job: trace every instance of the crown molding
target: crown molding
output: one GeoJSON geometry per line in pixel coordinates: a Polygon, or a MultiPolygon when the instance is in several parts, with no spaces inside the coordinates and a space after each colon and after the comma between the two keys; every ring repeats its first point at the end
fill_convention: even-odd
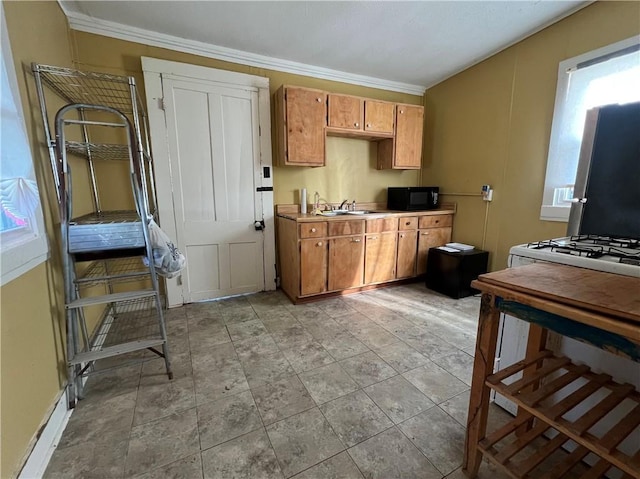
{"type": "Polygon", "coordinates": [[[234,63],[346,83],[421,96],[426,92],[424,86],[392,81],[330,69],[312,65],[275,58],[195,41],[103,20],[72,11],[65,7],[63,2],[59,2],[68,20],[70,28],[75,30],[177,51],[234,63]]]}

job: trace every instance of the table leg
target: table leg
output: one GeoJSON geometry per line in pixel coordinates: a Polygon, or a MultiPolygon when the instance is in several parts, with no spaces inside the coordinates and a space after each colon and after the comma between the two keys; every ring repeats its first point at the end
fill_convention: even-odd
{"type": "Polygon", "coordinates": [[[477,475],[481,463],[482,455],[477,447],[479,443],[485,436],[490,395],[490,388],[485,385],[486,378],[493,373],[500,312],[495,306],[495,296],[484,292],[482,295],[476,344],[472,383],[470,397],[463,468],[466,475],[472,478],[477,475]]]}
{"type": "MultiPolygon", "coordinates": [[[[529,359],[545,348],[548,330],[534,323],[529,323],[529,331],[525,356],[525,360],[529,359]]],[[[542,365],[542,360],[529,366],[523,370],[523,377],[528,377],[534,374],[542,365]]],[[[533,425],[533,418],[525,423],[516,430],[516,435],[519,436],[530,430],[533,425]]],[[[525,389],[525,391],[530,391],[538,389],[540,385],[538,380],[525,389]]],[[[527,412],[520,407],[518,407],[517,416],[519,418],[527,412]]]]}

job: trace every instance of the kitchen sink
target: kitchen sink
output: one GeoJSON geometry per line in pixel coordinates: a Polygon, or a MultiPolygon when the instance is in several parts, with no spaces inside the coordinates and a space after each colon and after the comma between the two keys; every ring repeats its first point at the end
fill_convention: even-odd
{"type": "Polygon", "coordinates": [[[360,215],[377,214],[381,213],[380,211],[366,210],[358,210],[354,211],[348,210],[334,210],[330,211],[324,211],[319,214],[326,216],[350,215],[360,215]]]}

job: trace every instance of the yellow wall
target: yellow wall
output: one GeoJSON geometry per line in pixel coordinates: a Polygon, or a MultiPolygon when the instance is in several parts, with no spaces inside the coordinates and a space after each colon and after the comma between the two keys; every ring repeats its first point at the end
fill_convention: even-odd
{"type": "MultiPolygon", "coordinates": [[[[376,144],[365,141],[340,138],[329,138],[327,142],[327,166],[322,168],[294,167],[274,167],[274,200],[276,204],[298,202],[298,188],[307,187],[310,196],[317,190],[328,202],[339,202],[346,198],[363,202],[386,201],[386,186],[414,186],[419,184],[419,171],[379,171],[375,169],[376,144]]],[[[74,40],[74,58],[81,69],[133,75],[142,80],[140,57],[145,56],[268,77],[272,94],[283,84],[322,89],[330,92],[350,94],[383,100],[413,104],[422,104],[423,97],[375,89],[241,65],[226,62],[81,32],[72,32],[74,40]]]]}
{"type": "MultiPolygon", "coordinates": [[[[597,2],[500,53],[428,90],[425,94],[426,121],[425,148],[422,183],[440,185],[445,193],[478,193],[482,184],[491,184],[494,189],[494,200],[489,206],[485,248],[491,252],[491,269],[505,268],[509,248],[515,244],[561,236],[566,233],[566,223],[540,221],[539,217],[555,97],[558,65],[561,61],[640,33],[640,2],[597,2]]],[[[458,210],[454,225],[454,240],[481,246],[487,205],[478,197],[444,196],[442,200],[458,202],[458,210]]]]}
{"type": "MultiPolygon", "coordinates": [[[[426,108],[425,155],[422,183],[440,185],[445,192],[476,192],[484,182],[495,186],[495,200],[489,208],[486,248],[493,252],[492,268],[503,267],[509,246],[525,241],[562,235],[565,225],[538,221],[554,98],[558,61],[639,33],[640,4],[636,3],[597,3],[499,54],[429,90],[424,97],[426,108]]],[[[424,98],[228,63],[70,30],[56,2],[4,2],[4,7],[34,156],[51,244],[52,259],[0,289],[1,429],[2,445],[0,477],[11,477],[16,472],[32,438],[59,393],[64,380],[61,295],[62,287],[56,240],[56,220],[51,203],[53,196],[47,155],[40,148],[39,118],[31,80],[23,74],[22,65],[34,62],[135,75],[141,80],[140,56],[147,56],[270,77],[272,92],[284,83],[385,100],[421,104],[424,98]]],[[[375,145],[359,140],[332,138],[327,142],[328,166],[324,168],[275,168],[275,203],[290,203],[297,200],[296,190],[302,186],[332,202],[347,198],[359,201],[384,201],[384,188],[391,185],[418,185],[420,172],[375,171],[375,145]]],[[[444,197],[459,202],[454,231],[455,239],[480,245],[486,206],[476,197],[444,197]]],[[[78,208],[90,207],[86,189],[80,197],[78,208]]],[[[116,192],[108,201],[122,197],[116,192]]]]}
{"type": "Polygon", "coordinates": [[[21,465],[23,457],[43,420],[45,420],[61,389],[64,379],[63,328],[62,285],[51,209],[46,198],[53,198],[48,157],[45,150],[41,149],[42,138],[36,102],[33,99],[33,79],[25,74],[23,67],[34,61],[71,67],[71,53],[66,19],[56,2],[3,2],[28,132],[33,148],[35,168],[44,202],[45,219],[49,233],[52,259],[5,285],[1,289],[0,317],[1,393],[1,424],[0,434],[2,438],[0,476],[4,478],[13,477],[21,465]]]}

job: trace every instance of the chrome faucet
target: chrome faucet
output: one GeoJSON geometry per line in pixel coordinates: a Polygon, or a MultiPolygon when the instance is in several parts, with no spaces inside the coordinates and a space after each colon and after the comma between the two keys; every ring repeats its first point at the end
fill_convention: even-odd
{"type": "Polygon", "coordinates": [[[345,205],[348,201],[348,199],[345,199],[340,205],[338,209],[341,210],[343,209],[345,205]]]}

